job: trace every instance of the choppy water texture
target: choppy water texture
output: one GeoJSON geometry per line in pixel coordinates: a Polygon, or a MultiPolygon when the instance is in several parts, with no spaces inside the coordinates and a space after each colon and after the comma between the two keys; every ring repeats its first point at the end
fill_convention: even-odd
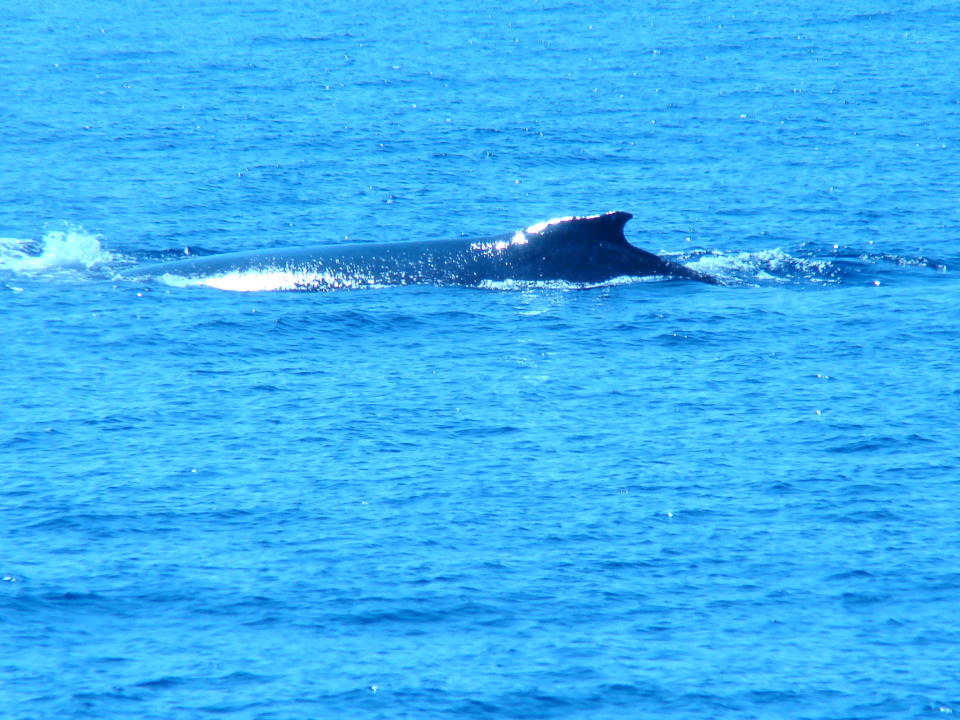
{"type": "Polygon", "coordinates": [[[0,409],[0,716],[12,718],[624,718],[935,718],[960,710],[959,371],[960,11],[955,3],[787,2],[768,4],[513,2],[482,8],[440,0],[394,5],[379,3],[38,2],[6,2],[0,114],[0,409]],[[129,279],[130,267],[200,253],[306,244],[494,235],[556,216],[615,210],[634,212],[627,236],[637,245],[729,280],[723,288],[682,281],[617,282],[598,287],[501,283],[480,288],[418,286],[318,293],[234,292],[129,279]]]}

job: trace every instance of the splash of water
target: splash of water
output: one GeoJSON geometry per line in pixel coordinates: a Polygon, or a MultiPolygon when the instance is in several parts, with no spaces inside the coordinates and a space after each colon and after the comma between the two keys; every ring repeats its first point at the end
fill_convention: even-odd
{"type": "Polygon", "coordinates": [[[61,270],[90,270],[110,262],[114,259],[113,255],[102,248],[100,236],[87,233],[80,228],[61,231],[51,231],[46,233],[39,243],[32,240],[13,238],[0,238],[0,270],[7,270],[19,274],[40,274],[61,270]]]}

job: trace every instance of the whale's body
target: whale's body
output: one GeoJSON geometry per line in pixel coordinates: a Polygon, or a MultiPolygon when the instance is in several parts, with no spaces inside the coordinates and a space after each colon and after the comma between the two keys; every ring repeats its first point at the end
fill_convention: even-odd
{"type": "Polygon", "coordinates": [[[185,280],[206,280],[205,284],[217,285],[217,279],[253,274],[287,278],[276,287],[286,289],[320,290],[369,285],[447,284],[477,285],[485,281],[565,281],[590,285],[623,276],[665,276],[717,283],[716,279],[633,246],[626,240],[622,229],[632,215],[623,211],[592,216],[564,218],[541,223],[510,235],[487,238],[330,245],[259,250],[197,257],[140,268],[136,275],[180,277],[185,280]]]}

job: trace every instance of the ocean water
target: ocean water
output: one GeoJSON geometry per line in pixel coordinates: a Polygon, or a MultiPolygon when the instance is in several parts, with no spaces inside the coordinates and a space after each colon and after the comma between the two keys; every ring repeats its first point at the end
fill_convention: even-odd
{"type": "Polygon", "coordinates": [[[789,1],[773,4],[513,0],[493,6],[429,0],[419,3],[101,2],[5,0],[0,120],[0,718],[934,718],[960,711],[960,371],[955,360],[960,343],[960,6],[947,2],[789,1]],[[618,209],[632,212],[629,241],[725,280],[720,287],[687,281],[622,279],[589,288],[560,283],[385,287],[312,293],[181,287],[135,276],[132,267],[193,254],[297,245],[492,236],[554,217],[618,209]]]}

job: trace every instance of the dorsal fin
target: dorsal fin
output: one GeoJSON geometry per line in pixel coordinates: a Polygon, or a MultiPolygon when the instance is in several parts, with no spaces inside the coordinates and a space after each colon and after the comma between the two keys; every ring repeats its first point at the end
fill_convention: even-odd
{"type": "Polygon", "coordinates": [[[613,211],[590,216],[577,216],[558,218],[535,224],[529,227],[525,231],[527,235],[538,235],[545,238],[552,237],[569,237],[571,233],[575,233],[578,240],[592,242],[604,242],[631,247],[624,235],[624,227],[627,221],[634,217],[630,213],[622,211],[613,211]]]}

